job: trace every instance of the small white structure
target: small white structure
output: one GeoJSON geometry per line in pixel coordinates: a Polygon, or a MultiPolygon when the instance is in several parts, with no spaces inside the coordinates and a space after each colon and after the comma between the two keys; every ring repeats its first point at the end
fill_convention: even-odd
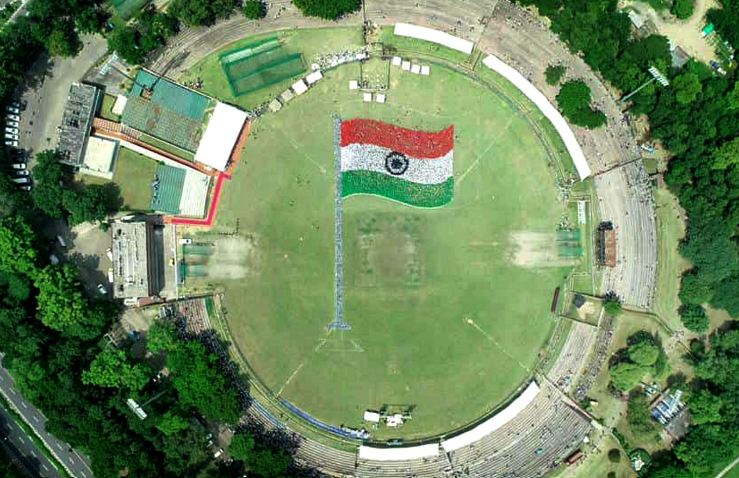
{"type": "Polygon", "coordinates": [[[420,74],[421,67],[418,65],[414,64],[411,68],[411,73],[416,74],[420,74]]]}
{"type": "Polygon", "coordinates": [[[294,90],[297,95],[300,95],[306,92],[308,88],[304,81],[301,79],[294,83],[292,86],[293,92],[294,90]]]}
{"type": "Polygon", "coordinates": [[[390,427],[397,427],[403,424],[404,423],[403,416],[400,414],[396,414],[388,416],[387,415],[386,422],[387,426],[390,427]]]}
{"type": "Polygon", "coordinates": [[[355,80],[351,80],[349,83],[349,89],[352,90],[357,90],[358,88],[358,82],[355,80]]]}
{"type": "Polygon", "coordinates": [[[402,58],[397,56],[394,56],[392,60],[392,65],[395,66],[401,66],[402,62],[402,58]]]}
{"type": "Polygon", "coordinates": [[[421,74],[424,75],[428,76],[430,73],[430,67],[426,65],[425,65],[421,67],[421,74]]]}
{"type": "Polygon", "coordinates": [[[375,423],[379,423],[380,419],[380,414],[377,412],[366,410],[364,413],[364,420],[367,421],[375,423]]]}
{"type": "Polygon", "coordinates": [[[317,70],[307,76],[305,79],[309,85],[311,85],[323,78],[323,76],[320,70],[317,70]]]}
{"type": "Polygon", "coordinates": [[[403,61],[402,64],[402,69],[405,71],[410,71],[411,67],[411,65],[410,61],[403,61]]]}
{"type": "Polygon", "coordinates": [[[409,37],[432,42],[460,51],[467,54],[471,54],[474,46],[472,42],[454,36],[438,30],[405,23],[396,23],[394,30],[394,35],[409,37]]]}
{"type": "Polygon", "coordinates": [[[116,98],[116,100],[111,110],[113,114],[120,116],[122,115],[126,105],[127,101],[127,97],[119,94],[116,98]]]}
{"type": "Polygon", "coordinates": [[[372,100],[372,93],[364,93],[363,98],[365,103],[366,102],[371,102],[372,100]]]}
{"type": "Polygon", "coordinates": [[[80,169],[83,173],[111,180],[113,176],[114,160],[117,154],[118,145],[118,141],[106,138],[94,136],[89,136],[83,164],[80,169]]]}
{"type": "Polygon", "coordinates": [[[376,102],[379,103],[385,103],[386,99],[386,95],[382,94],[377,94],[376,97],[376,102]]]}
{"type": "Polygon", "coordinates": [[[224,172],[232,152],[239,138],[248,115],[243,111],[232,106],[218,102],[203,135],[194,158],[198,162],[224,172]]]}

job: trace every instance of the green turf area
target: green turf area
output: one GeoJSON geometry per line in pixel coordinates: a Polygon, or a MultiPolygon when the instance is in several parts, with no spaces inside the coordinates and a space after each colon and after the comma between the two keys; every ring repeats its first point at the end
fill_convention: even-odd
{"type": "MultiPolygon", "coordinates": [[[[202,92],[246,109],[252,109],[273,98],[286,89],[295,81],[295,77],[283,80],[278,83],[238,97],[234,96],[229,84],[227,77],[220,64],[219,55],[229,52],[237,51],[262,39],[274,37],[274,32],[241,40],[224,46],[214,54],[207,57],[198,63],[179,80],[188,82],[200,79],[203,83],[202,92]]],[[[362,32],[360,28],[327,28],[323,29],[298,30],[281,32],[278,37],[282,43],[281,50],[288,54],[302,53],[306,65],[310,66],[319,55],[360,48],[362,44],[362,32]]]]}
{"type": "Polygon", "coordinates": [[[121,116],[113,113],[112,109],[116,101],[116,96],[106,94],[103,98],[102,104],[100,108],[99,116],[105,119],[117,122],[120,122],[121,116]]]}
{"type": "MultiPolygon", "coordinates": [[[[150,207],[152,194],[151,183],[154,179],[157,166],[157,162],[147,157],[128,149],[120,147],[114,165],[114,171],[112,182],[118,185],[123,203],[122,210],[131,211],[151,211],[150,207]]],[[[90,184],[102,184],[108,182],[104,179],[85,175],[80,178],[83,183],[90,184]]]]}
{"type": "Polygon", "coordinates": [[[108,0],[108,2],[114,9],[117,15],[126,21],[133,17],[136,13],[152,1],[153,0],[108,0]]]}
{"type": "Polygon", "coordinates": [[[347,89],[348,82],[359,76],[359,65],[351,64],[329,71],[323,81],[276,113],[257,121],[234,178],[225,185],[216,225],[223,231],[233,231],[238,221],[239,235],[252,241],[252,251],[242,259],[243,279],[223,280],[231,335],[259,377],[272,391],[329,424],[360,426],[363,410],[389,404],[414,406],[413,420],[399,430],[371,430],[376,438],[399,436],[410,438],[444,432],[472,421],[498,406],[528,379],[555,324],[548,312],[554,288],[562,284],[573,267],[549,263],[526,249],[528,238],[550,238],[547,246],[556,248],[555,229],[569,207],[557,194],[551,158],[526,117],[495,93],[457,72],[433,63],[430,78],[391,69],[387,104],[363,103],[360,93],[347,89]],[[327,334],[326,325],[334,317],[334,112],[345,118],[372,118],[405,127],[434,131],[455,125],[454,198],[450,205],[432,210],[414,208],[373,196],[349,196],[344,202],[345,316],[353,330],[327,334]]]}

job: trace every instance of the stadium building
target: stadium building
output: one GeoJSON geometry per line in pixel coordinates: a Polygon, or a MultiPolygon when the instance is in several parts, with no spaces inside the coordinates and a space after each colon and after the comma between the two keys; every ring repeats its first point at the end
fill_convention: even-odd
{"type": "Polygon", "coordinates": [[[120,299],[136,301],[139,299],[158,295],[161,288],[161,247],[157,247],[154,225],[148,222],[114,222],[111,227],[112,239],[113,289],[113,296],[120,299]]]}

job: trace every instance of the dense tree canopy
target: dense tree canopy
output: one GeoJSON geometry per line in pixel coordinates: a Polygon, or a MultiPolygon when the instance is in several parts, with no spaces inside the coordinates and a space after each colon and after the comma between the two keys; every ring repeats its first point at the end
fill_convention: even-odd
{"type": "Polygon", "coordinates": [[[627,422],[630,428],[635,435],[648,435],[656,432],[656,427],[655,423],[652,419],[649,407],[649,402],[643,392],[640,392],[630,394],[627,410],[627,422]]]}
{"type": "Polygon", "coordinates": [[[170,14],[180,19],[187,24],[192,26],[211,25],[219,18],[224,18],[229,16],[234,11],[236,4],[236,0],[173,0],[170,4],[168,10],[170,14]]]}
{"type": "Polygon", "coordinates": [[[357,11],[361,6],[361,0],[294,0],[294,4],[299,8],[304,15],[313,17],[317,17],[328,20],[336,20],[347,14],[357,11]]]}
{"type": "Polygon", "coordinates": [[[572,80],[565,83],[556,97],[557,102],[564,116],[573,124],[586,127],[592,129],[606,124],[606,118],[604,113],[591,109],[591,93],[590,89],[585,82],[578,80],[572,80]]]}
{"type": "Polygon", "coordinates": [[[149,380],[151,375],[151,370],[144,364],[132,364],[124,350],[113,348],[105,348],[92,362],[89,369],[84,371],[82,375],[82,381],[86,384],[90,384],[102,387],[127,388],[133,390],[139,390],[143,388],[149,380]]]}
{"type": "Polygon", "coordinates": [[[554,86],[558,85],[564,75],[566,71],[566,67],[562,65],[549,65],[545,70],[545,79],[548,84],[554,86]]]}
{"type": "Polygon", "coordinates": [[[685,20],[689,19],[693,15],[695,11],[695,0],[674,0],[672,6],[671,11],[678,19],[685,20]]]}
{"type": "Polygon", "coordinates": [[[242,11],[245,17],[249,19],[257,20],[265,17],[267,9],[265,3],[261,0],[249,0],[244,3],[242,11]]]}

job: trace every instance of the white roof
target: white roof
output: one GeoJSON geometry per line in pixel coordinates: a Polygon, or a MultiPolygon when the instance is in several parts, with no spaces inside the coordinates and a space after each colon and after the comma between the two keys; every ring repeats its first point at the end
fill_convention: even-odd
{"type": "Polygon", "coordinates": [[[439,444],[435,443],[426,445],[411,447],[383,448],[374,448],[366,446],[360,446],[359,451],[359,457],[363,459],[379,461],[402,461],[425,458],[426,457],[438,456],[439,452],[439,444]]]}
{"type": "Polygon", "coordinates": [[[364,93],[363,96],[363,100],[366,102],[371,102],[372,100],[372,93],[364,93]]]}
{"type": "Polygon", "coordinates": [[[127,101],[127,96],[118,94],[116,100],[111,111],[114,115],[122,115],[126,105],[127,101]]]}
{"type": "Polygon", "coordinates": [[[94,136],[88,138],[87,148],[85,154],[83,165],[85,169],[101,173],[111,173],[112,165],[118,143],[117,141],[105,138],[94,136]]]}
{"type": "Polygon", "coordinates": [[[396,23],[394,31],[394,35],[404,36],[429,41],[469,54],[472,52],[474,43],[438,30],[405,23],[396,23]]]}
{"type": "Polygon", "coordinates": [[[415,74],[419,74],[421,69],[420,65],[413,64],[411,68],[411,72],[415,74]]]}
{"type": "Polygon", "coordinates": [[[386,95],[382,94],[377,94],[376,97],[376,102],[381,103],[385,103],[386,97],[386,95]]]}
{"type": "Polygon", "coordinates": [[[307,87],[303,80],[301,79],[296,82],[292,85],[292,89],[294,90],[297,95],[300,95],[307,91],[307,87]]]}
{"type": "Polygon", "coordinates": [[[221,171],[225,170],[229,159],[247,118],[246,113],[232,106],[218,102],[206,128],[195,155],[196,161],[221,171]]]}
{"type": "Polygon", "coordinates": [[[323,78],[322,72],[318,71],[314,71],[314,72],[308,75],[305,79],[309,85],[314,83],[323,78]]]}
{"type": "Polygon", "coordinates": [[[572,131],[566,121],[559,112],[537,88],[513,68],[508,65],[493,55],[490,55],[483,60],[484,64],[506,78],[532,101],[551,122],[562,139],[574,163],[579,175],[580,179],[583,180],[591,175],[591,171],[583,152],[572,131]]]}
{"type": "Polygon", "coordinates": [[[354,90],[358,89],[358,82],[355,80],[350,80],[349,84],[349,88],[352,90],[354,90]]]}
{"type": "Polygon", "coordinates": [[[410,61],[403,61],[402,64],[402,69],[408,71],[410,70],[411,66],[411,65],[410,61]]]}
{"type": "Polygon", "coordinates": [[[424,75],[429,75],[430,73],[430,67],[426,65],[425,65],[421,67],[421,74],[424,75]]]}
{"type": "Polygon", "coordinates": [[[469,431],[442,442],[441,445],[446,452],[457,450],[473,443],[481,439],[506,424],[531,403],[540,391],[538,386],[533,380],[523,393],[518,397],[506,408],[491,418],[469,431]]]}
{"type": "Polygon", "coordinates": [[[395,56],[394,56],[392,60],[392,65],[395,66],[400,66],[402,62],[402,61],[401,57],[395,56]]]}
{"type": "Polygon", "coordinates": [[[380,420],[380,414],[377,412],[373,412],[368,410],[364,412],[364,420],[378,423],[380,420]]]}

